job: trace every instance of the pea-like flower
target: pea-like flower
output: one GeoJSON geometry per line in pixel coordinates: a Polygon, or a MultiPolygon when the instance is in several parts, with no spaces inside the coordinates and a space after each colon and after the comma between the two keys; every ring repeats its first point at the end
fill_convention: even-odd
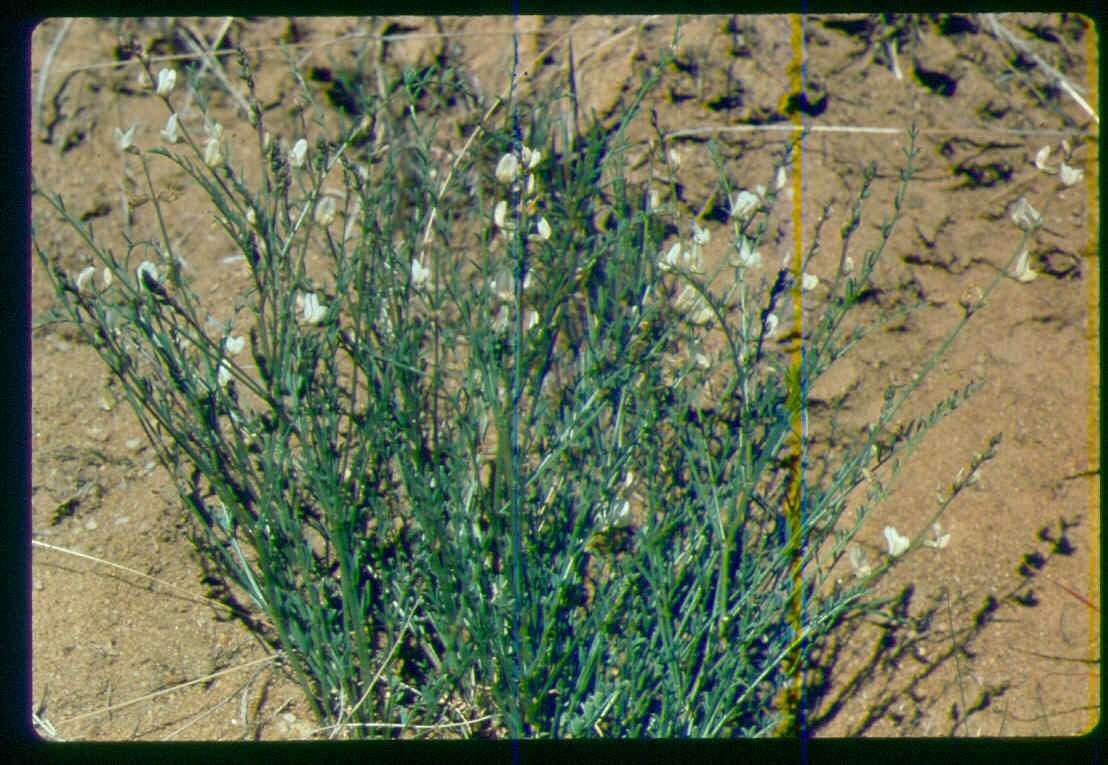
{"type": "Polygon", "coordinates": [[[156,285],[159,281],[159,276],[156,265],[149,261],[143,260],[136,269],[136,274],[137,280],[141,285],[149,287],[150,280],[156,285]]]}
{"type": "Polygon", "coordinates": [[[819,278],[815,275],[807,272],[803,272],[801,280],[801,285],[802,291],[810,291],[815,289],[819,284],[819,278]]]}
{"type": "Polygon", "coordinates": [[[522,149],[523,163],[528,170],[532,170],[538,165],[542,158],[543,154],[541,149],[531,149],[525,146],[522,149]]]}
{"type": "Polygon", "coordinates": [[[1040,170],[1046,172],[1053,172],[1047,164],[1051,153],[1051,147],[1049,146],[1043,146],[1037,153],[1034,160],[1035,166],[1040,170]]]}
{"type": "Polygon", "coordinates": [[[1019,281],[1023,283],[1027,283],[1033,280],[1037,277],[1038,273],[1030,267],[1030,255],[1026,246],[1020,253],[1013,268],[1013,276],[1019,281]]]}
{"type": "Polygon", "coordinates": [[[315,212],[315,221],[322,226],[326,227],[333,221],[336,215],[336,204],[333,198],[326,196],[318,203],[315,212]]]}
{"type": "Polygon", "coordinates": [[[233,355],[240,353],[245,348],[245,339],[240,336],[228,336],[225,345],[227,352],[233,355]]]}
{"type": "Polygon", "coordinates": [[[494,222],[498,228],[508,231],[514,230],[515,226],[515,222],[508,217],[508,206],[506,200],[499,200],[494,209],[494,222]]]}
{"type": "Polygon", "coordinates": [[[176,71],[172,69],[162,69],[158,74],[156,94],[160,96],[166,96],[173,90],[176,82],[176,71]]]}
{"type": "Polygon", "coordinates": [[[76,279],[76,287],[79,292],[85,291],[89,281],[95,272],[95,269],[92,265],[82,270],[76,279]]]}
{"type": "Polygon", "coordinates": [[[495,172],[496,177],[499,182],[505,185],[511,184],[518,176],[519,163],[517,157],[510,153],[502,155],[497,165],[495,172]]]}
{"type": "Polygon", "coordinates": [[[230,367],[224,359],[220,363],[217,375],[218,383],[221,387],[225,387],[229,383],[232,378],[232,373],[230,367]]]}
{"type": "Polygon", "coordinates": [[[848,554],[851,565],[854,570],[855,577],[860,578],[867,576],[872,570],[866,560],[865,552],[858,545],[851,545],[848,549],[848,554]]]}
{"type": "Polygon", "coordinates": [[[774,186],[776,191],[784,189],[787,183],[787,172],[785,166],[783,165],[777,169],[774,186]]]}
{"type": "Polygon", "coordinates": [[[417,288],[421,288],[427,285],[431,277],[431,273],[430,269],[426,267],[417,259],[413,259],[411,263],[411,269],[412,285],[417,288]]]}
{"type": "Polygon", "coordinates": [[[165,128],[161,131],[161,135],[165,141],[171,144],[177,143],[179,139],[178,134],[178,115],[174,112],[168,119],[165,128]]]}
{"type": "Polygon", "coordinates": [[[768,338],[774,335],[779,325],[779,319],[775,313],[769,313],[764,320],[765,336],[768,338]]]}
{"type": "Polygon", "coordinates": [[[936,549],[943,549],[949,544],[950,538],[950,534],[943,534],[941,526],[939,522],[935,522],[932,526],[932,539],[925,540],[923,544],[936,549]]]}
{"type": "Polygon", "coordinates": [[[711,237],[709,231],[700,227],[694,223],[693,226],[693,241],[695,245],[701,246],[708,243],[711,237]]]}
{"type": "Polygon", "coordinates": [[[288,157],[289,164],[294,168],[301,168],[304,164],[306,158],[308,146],[307,142],[303,137],[297,141],[289,152],[288,157]]]}
{"type": "Polygon", "coordinates": [[[759,196],[752,192],[747,190],[741,190],[730,199],[731,212],[730,217],[745,221],[758,209],[761,204],[761,200],[759,196]]]}
{"type": "Polygon", "coordinates": [[[206,143],[204,154],[204,160],[206,165],[210,168],[214,168],[220,165],[223,160],[223,153],[222,146],[218,138],[212,137],[206,143]]]}
{"type": "Polygon", "coordinates": [[[1059,176],[1063,185],[1067,186],[1071,186],[1077,183],[1083,176],[1083,171],[1069,166],[1063,161],[1059,167],[1059,176]]]}
{"type": "Polygon", "coordinates": [[[1010,215],[1012,221],[1020,228],[1026,230],[1039,226],[1041,223],[1041,216],[1024,197],[1020,197],[1013,206],[1010,215]]]}
{"type": "Polygon", "coordinates": [[[731,264],[748,268],[755,267],[761,264],[761,256],[754,248],[754,241],[748,238],[740,236],[739,241],[734,244],[737,257],[731,264]]]}
{"type": "Polygon", "coordinates": [[[907,550],[910,545],[910,538],[900,535],[894,527],[888,526],[883,530],[888,544],[889,552],[890,557],[897,557],[907,550]]]}
{"type": "Polygon", "coordinates": [[[552,233],[551,227],[544,217],[540,217],[536,224],[536,232],[528,236],[530,240],[537,241],[548,241],[552,233]]]}
{"type": "Polygon", "coordinates": [[[125,153],[133,151],[133,141],[135,132],[137,125],[133,124],[126,132],[116,127],[113,131],[113,136],[120,151],[125,153]]]}
{"type": "Polygon", "coordinates": [[[317,295],[313,292],[297,296],[297,306],[302,312],[301,320],[306,323],[311,324],[317,324],[322,321],[326,313],[326,307],[319,302],[317,295]]]}

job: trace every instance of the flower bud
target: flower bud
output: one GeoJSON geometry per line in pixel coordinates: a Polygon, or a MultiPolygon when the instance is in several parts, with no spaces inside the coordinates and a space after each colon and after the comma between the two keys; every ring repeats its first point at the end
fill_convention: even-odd
{"type": "Polygon", "coordinates": [[[174,112],[168,119],[165,128],[161,131],[161,135],[165,141],[171,144],[174,144],[178,142],[178,135],[177,131],[178,123],[178,115],[174,112]]]}
{"type": "Polygon", "coordinates": [[[315,211],[315,221],[322,226],[328,226],[334,220],[336,213],[336,204],[333,198],[328,196],[323,198],[318,204],[315,211]]]}
{"type": "Polygon", "coordinates": [[[289,152],[288,159],[290,165],[295,168],[301,168],[304,164],[308,147],[306,140],[302,138],[297,141],[289,152]]]}
{"type": "Polygon", "coordinates": [[[158,73],[156,94],[160,96],[166,96],[173,90],[176,82],[176,71],[172,69],[163,69],[158,73]]]}
{"type": "Polygon", "coordinates": [[[507,185],[512,183],[518,175],[518,170],[519,164],[517,158],[512,154],[509,153],[502,156],[499,161],[496,168],[495,173],[497,180],[503,184],[507,185]]]}
{"type": "Polygon", "coordinates": [[[213,169],[221,164],[223,160],[223,154],[222,147],[219,140],[213,137],[209,139],[205,147],[204,158],[205,163],[208,167],[213,169]]]}

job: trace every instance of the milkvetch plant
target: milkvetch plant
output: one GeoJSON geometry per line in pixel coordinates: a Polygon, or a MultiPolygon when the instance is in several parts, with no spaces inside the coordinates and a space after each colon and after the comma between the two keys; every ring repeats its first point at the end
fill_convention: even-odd
{"type": "MultiPolygon", "coordinates": [[[[788,713],[772,702],[797,673],[785,657],[829,634],[846,615],[881,606],[870,593],[877,578],[918,546],[944,547],[937,516],[914,537],[886,528],[889,557],[871,567],[854,539],[885,494],[885,482],[928,430],[976,390],[972,384],[902,429],[893,420],[946,345],[924,360],[914,384],[890,392],[873,426],[817,476],[788,451],[796,396],[873,327],[844,328],[895,228],[916,155],[913,142],[880,242],[856,261],[845,256],[876,170],[870,166],[841,235],[843,255],[833,275],[820,280],[808,267],[820,256],[813,247],[800,269],[772,266],[766,235],[787,184],[791,145],[776,157],[769,184],[740,190],[721,161],[717,192],[730,209],[724,225],[688,218],[658,200],[657,187],[681,162],[672,147],[654,149],[644,178],[624,165],[629,130],[665,67],[668,53],[652,67],[614,126],[595,123],[576,135],[540,99],[507,115],[498,101],[460,144],[441,153],[421,98],[461,93],[466,85],[446,69],[403,70],[382,90],[361,94],[366,111],[332,135],[309,89],[303,92],[314,118],[290,148],[257,103],[249,60],[239,57],[257,147],[232,145],[192,80],[186,84],[203,111],[199,118],[178,112],[173,71],[159,73],[154,91],[170,112],[158,147],[136,146],[133,127],[112,136],[147,179],[157,234],[118,255],[37,183],[35,195],[77,232],[94,261],[70,276],[60,257],[34,241],[64,309],[116,378],[195,522],[197,545],[238,598],[256,610],[330,735],[359,735],[467,720],[488,736],[764,736],[788,713]],[[234,306],[207,307],[182,273],[167,203],[157,197],[150,170],[158,164],[184,172],[210,200],[215,219],[246,265],[234,306]],[[784,322],[816,300],[796,365],[774,339],[784,322]],[[804,481],[799,547],[780,512],[796,474],[804,481]],[[786,613],[799,587],[806,605],[799,631],[786,613]],[[711,263],[704,251],[722,237],[729,254],[711,263]],[[864,485],[867,497],[847,519],[847,498],[864,485]],[[834,575],[844,555],[856,574],[849,584],[834,575]],[[261,180],[246,181],[244,162],[256,163],[261,180]]],[[[940,514],[966,484],[957,482],[938,504],[940,514]]]]}

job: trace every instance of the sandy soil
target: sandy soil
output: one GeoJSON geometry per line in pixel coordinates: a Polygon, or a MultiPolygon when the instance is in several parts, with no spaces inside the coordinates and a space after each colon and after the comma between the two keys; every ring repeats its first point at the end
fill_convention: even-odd
{"type": "MultiPolygon", "coordinates": [[[[807,93],[791,93],[786,70],[795,48],[787,17],[688,18],[678,44],[679,61],[649,105],[682,163],[683,201],[696,216],[714,174],[705,139],[715,137],[734,177],[747,187],[768,181],[771,155],[790,134],[751,127],[788,124],[799,108],[813,127],[802,154],[801,229],[808,238],[822,205],[834,204],[824,253],[812,263],[816,275],[828,275],[837,261],[837,235],[867,161],[879,170],[854,259],[871,243],[892,196],[910,124],[920,127],[919,178],[905,198],[906,213],[876,275],[881,307],[923,299],[921,311],[865,343],[831,370],[813,393],[813,422],[836,405],[845,424],[856,428],[876,414],[886,384],[905,381],[962,315],[961,297],[1005,268],[1021,236],[1007,212],[1022,195],[1045,215],[1031,247],[1034,281],[1004,280],[920,389],[904,418],[920,415],[972,379],[985,383],[976,396],[931,432],[905,467],[892,495],[861,534],[871,561],[884,551],[883,526],[916,531],[934,507],[934,498],[995,432],[1004,434],[998,455],[946,515],[947,547],[924,550],[897,568],[881,588],[901,597],[903,628],[844,627],[838,651],[825,656],[829,669],[813,728],[817,736],[1031,736],[1080,734],[1099,719],[1099,422],[1096,120],[1025,53],[1018,55],[982,17],[898,18],[896,29],[862,16],[806,20],[807,93]],[[1051,145],[1055,163],[1069,138],[1068,163],[1086,175],[1066,190],[1033,163],[1039,148],[1051,145]],[[885,40],[898,29],[895,58],[885,40]]],[[[38,713],[66,740],[282,739],[310,737],[315,727],[299,691],[257,638],[211,603],[187,534],[189,522],[125,403],[115,400],[99,358],[64,325],[42,321],[32,333],[33,697],[38,713]]],[[[513,19],[490,17],[430,19],[245,19],[48,20],[36,31],[32,52],[33,172],[110,242],[128,225],[137,237],[153,233],[153,211],[113,145],[112,129],[138,123],[136,144],[154,146],[166,115],[133,61],[118,61],[120,39],[135,38],[155,56],[188,56],[185,27],[204,40],[242,46],[261,61],[257,84],[270,123],[292,135],[298,95],[275,43],[284,38],[302,68],[348,66],[361,50],[363,70],[442,60],[459,65],[488,98],[506,85],[513,19]],[[371,32],[409,35],[378,49],[371,32]]],[[[564,80],[570,39],[583,112],[608,120],[637,82],[642,53],[670,43],[673,18],[544,17],[520,19],[521,61],[540,60],[528,75],[538,85],[564,80]]],[[[243,266],[222,262],[235,251],[213,224],[204,200],[181,176],[163,172],[157,181],[173,211],[172,227],[213,304],[233,294],[243,266]]],[[[1018,15],[1000,18],[1016,40],[1057,71],[1097,111],[1095,31],[1084,17],[1018,15]]],[[[70,274],[80,271],[88,257],[44,205],[34,203],[38,239],[70,274]]],[[[217,86],[212,110],[233,141],[246,145],[245,124],[217,86]]],[[[54,301],[38,260],[32,266],[32,318],[43,319],[54,301]]],[[[234,80],[233,57],[220,59],[234,80]]]]}

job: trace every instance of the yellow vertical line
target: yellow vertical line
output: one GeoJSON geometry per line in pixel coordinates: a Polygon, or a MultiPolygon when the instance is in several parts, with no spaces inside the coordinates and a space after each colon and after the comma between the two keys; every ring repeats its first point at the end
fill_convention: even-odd
{"type": "MultiPolygon", "coordinates": [[[[1085,175],[1088,198],[1089,222],[1088,250],[1091,256],[1088,302],[1089,311],[1088,330],[1090,369],[1090,396],[1088,429],[1089,469],[1097,471],[1090,482],[1091,551],[1089,568],[1090,600],[1097,601],[1099,593],[1100,524],[1099,511],[1100,502],[1098,477],[1100,468],[1099,439],[1099,393],[1101,388],[1099,350],[1100,329],[1099,312],[1099,245],[1100,234],[1099,203],[1099,129],[1096,135],[1085,138],[1090,151],[1085,175]]],[[[1096,114],[1100,114],[1098,85],[1099,69],[1099,41],[1097,25],[1089,19],[1090,34],[1086,35],[1087,63],[1086,75],[1089,88],[1089,102],[1096,114]]],[[[1089,731],[1099,722],[1099,677],[1094,665],[1090,668],[1089,685],[1089,731]]],[[[1099,656],[1099,619],[1089,612],[1089,647],[1091,656],[1099,656]]]]}
{"type": "MultiPolygon", "coordinates": [[[[792,186],[794,246],[791,262],[793,309],[793,341],[789,349],[790,365],[787,377],[787,405],[790,416],[790,429],[787,442],[786,469],[791,472],[788,476],[785,509],[788,532],[786,551],[789,561],[792,590],[789,600],[787,618],[795,633],[793,647],[784,660],[784,669],[788,682],[779,699],[784,718],[775,731],[777,735],[799,735],[797,713],[801,699],[803,679],[800,635],[803,629],[802,529],[803,474],[802,409],[804,402],[802,387],[803,340],[802,283],[803,251],[803,148],[795,154],[795,165],[788,176],[792,186]]],[[[789,94],[801,95],[803,86],[804,45],[803,40],[803,15],[790,15],[790,45],[793,55],[789,70],[789,94]]],[[[802,114],[797,109],[792,116],[792,124],[802,128],[802,114]]]]}

